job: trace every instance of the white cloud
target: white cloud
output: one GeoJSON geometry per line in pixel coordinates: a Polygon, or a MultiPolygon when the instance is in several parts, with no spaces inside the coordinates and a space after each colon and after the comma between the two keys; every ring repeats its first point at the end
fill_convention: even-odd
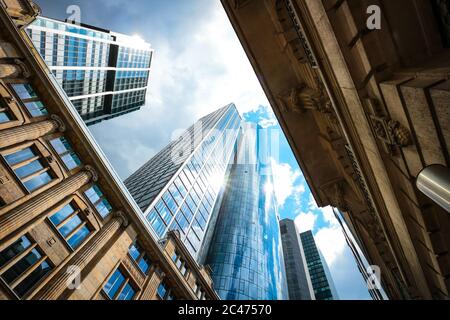
{"type": "MultiPolygon", "coordinates": [[[[220,2],[216,1],[203,4],[200,17],[191,17],[191,21],[178,21],[186,24],[181,37],[175,38],[156,32],[146,35],[147,40],[152,43],[155,50],[150,77],[146,105],[139,111],[107,121],[90,128],[121,177],[125,178],[139,167],[137,161],[144,163],[149,159],[149,149],[159,150],[169,143],[174,131],[187,127],[203,116],[234,101],[241,114],[253,110],[257,110],[260,105],[270,105],[220,2]],[[135,150],[145,150],[135,156],[148,158],[132,161],[122,150],[122,145],[132,145],[135,150]]],[[[143,22],[135,32],[141,34],[146,30],[152,30],[151,20],[143,22]]],[[[263,124],[268,125],[274,121],[269,117],[263,124]]],[[[284,202],[284,195],[281,191],[281,198],[284,202]]]]}
{"type": "Polygon", "coordinates": [[[301,212],[294,220],[295,224],[299,233],[306,232],[304,231],[314,230],[317,218],[316,214],[312,212],[305,212],[307,213],[301,212]]]}
{"type": "Polygon", "coordinates": [[[331,267],[338,257],[343,253],[346,246],[346,242],[341,229],[339,226],[323,227],[315,234],[315,239],[317,244],[324,256],[329,266],[331,267]]]}
{"type": "Polygon", "coordinates": [[[304,191],[304,187],[295,184],[297,179],[301,176],[300,170],[294,170],[289,164],[285,163],[279,163],[272,159],[272,165],[274,185],[275,193],[279,206],[283,206],[285,202],[289,197],[295,193],[299,193],[304,191]]]}

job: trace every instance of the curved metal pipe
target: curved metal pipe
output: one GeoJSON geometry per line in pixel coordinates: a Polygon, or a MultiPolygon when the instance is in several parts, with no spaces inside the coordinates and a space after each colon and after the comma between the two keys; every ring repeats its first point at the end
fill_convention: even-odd
{"type": "Polygon", "coordinates": [[[416,181],[416,185],[419,190],[436,203],[448,212],[450,212],[450,170],[446,166],[435,164],[437,165],[431,165],[423,169],[419,174],[416,181]]]}

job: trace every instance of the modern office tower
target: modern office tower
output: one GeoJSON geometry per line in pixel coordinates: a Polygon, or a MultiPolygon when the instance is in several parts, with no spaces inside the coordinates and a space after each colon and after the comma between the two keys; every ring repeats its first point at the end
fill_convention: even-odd
{"type": "Polygon", "coordinates": [[[253,124],[244,123],[242,127],[243,131],[238,146],[236,159],[230,170],[222,201],[219,205],[217,221],[206,261],[213,271],[212,275],[215,288],[221,298],[227,300],[280,300],[288,298],[285,280],[283,259],[276,201],[274,195],[270,163],[262,150],[267,145],[262,142],[261,131],[259,127],[253,124]]]}
{"type": "Polygon", "coordinates": [[[280,227],[283,250],[286,273],[287,284],[290,300],[314,300],[315,298],[307,263],[299,234],[293,220],[289,219],[284,219],[280,221],[280,227]]]}
{"type": "Polygon", "coordinates": [[[240,115],[234,105],[230,104],[202,118],[157,154],[147,163],[125,180],[125,184],[136,201],[158,238],[164,237],[169,230],[180,230],[180,237],[196,260],[200,253],[211,216],[225,177],[227,167],[233,155],[241,121],[240,115]]]}
{"type": "Polygon", "coordinates": [[[141,216],[141,211],[105,157],[52,74],[48,70],[23,28],[39,14],[39,8],[28,0],[1,0],[0,6],[0,171],[0,300],[65,300],[122,300],[217,299],[208,269],[195,262],[175,232],[169,232],[165,238],[158,241],[152,236],[150,227],[141,216]]]}
{"type": "Polygon", "coordinates": [[[138,110],[144,105],[148,82],[153,50],[150,45],[138,37],[124,35],[84,24],[78,25],[42,17],[38,17],[26,30],[36,48],[54,75],[85,122],[90,125],[128,113],[138,110]]]}
{"type": "Polygon", "coordinates": [[[337,292],[336,292],[333,281],[326,262],[316,244],[313,235],[311,231],[307,231],[300,234],[300,236],[306,259],[316,300],[338,300],[337,292]]]}

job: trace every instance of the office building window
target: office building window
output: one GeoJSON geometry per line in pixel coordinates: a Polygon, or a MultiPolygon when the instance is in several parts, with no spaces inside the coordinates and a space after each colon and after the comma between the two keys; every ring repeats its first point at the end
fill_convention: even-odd
{"type": "Polygon", "coordinates": [[[54,139],[52,141],[51,139],[50,143],[56,152],[57,152],[61,159],[64,163],[68,170],[71,170],[81,165],[81,161],[74,151],[69,143],[66,138],[62,137],[54,139]]]}
{"type": "Polygon", "coordinates": [[[53,180],[53,175],[50,170],[42,160],[42,156],[32,147],[28,147],[3,156],[5,160],[29,192],[31,192],[47,184],[53,180]]]}
{"type": "Polygon", "coordinates": [[[44,255],[36,243],[32,242],[29,237],[25,235],[1,252],[0,253],[0,273],[1,277],[12,290],[21,298],[23,297],[48,274],[52,268],[47,256],[44,255]]]}
{"type": "Polygon", "coordinates": [[[181,274],[185,277],[188,275],[188,268],[186,265],[186,263],[182,257],[176,252],[173,253],[172,259],[175,264],[179,270],[181,274]]]}
{"type": "Polygon", "coordinates": [[[130,246],[129,250],[129,254],[132,258],[137,264],[139,268],[144,274],[148,274],[151,265],[151,261],[149,257],[141,247],[138,243],[135,243],[130,246]]]}
{"type": "Polygon", "coordinates": [[[103,289],[108,298],[112,300],[131,300],[135,297],[137,292],[136,287],[132,283],[130,277],[125,274],[119,267],[112,275],[108,280],[103,289]]]}
{"type": "Polygon", "coordinates": [[[86,191],[85,190],[85,194],[91,203],[96,209],[100,215],[104,218],[109,215],[112,210],[112,208],[109,202],[105,197],[100,189],[97,185],[95,185],[86,191]]]}
{"type": "Polygon", "coordinates": [[[43,103],[38,99],[37,95],[34,90],[30,84],[13,84],[12,87],[16,94],[20,98],[30,115],[33,117],[43,116],[48,114],[47,110],[43,103]]]}
{"type": "Polygon", "coordinates": [[[88,224],[84,215],[71,204],[68,204],[56,213],[49,218],[52,223],[57,229],[62,236],[72,249],[76,249],[88,236],[92,231],[92,227],[88,224]]]}
{"type": "Polygon", "coordinates": [[[158,287],[157,292],[158,297],[162,300],[174,300],[175,298],[171,292],[171,291],[165,281],[162,281],[158,287]]]}

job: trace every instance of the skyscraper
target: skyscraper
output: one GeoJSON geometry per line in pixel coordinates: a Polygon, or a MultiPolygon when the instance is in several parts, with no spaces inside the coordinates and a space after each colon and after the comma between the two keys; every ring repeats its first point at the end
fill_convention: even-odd
{"type": "Polygon", "coordinates": [[[257,126],[242,122],[236,107],[231,104],[202,118],[184,132],[182,136],[173,141],[127,179],[125,183],[158,238],[163,238],[169,230],[179,230],[181,239],[192,255],[200,264],[209,263],[213,271],[215,287],[223,299],[287,299],[287,292],[276,202],[274,197],[271,168],[267,154],[261,152],[265,137],[261,136],[257,126]]]}
{"type": "Polygon", "coordinates": [[[241,120],[235,105],[231,104],[202,118],[189,128],[177,139],[173,141],[127,179],[125,183],[158,238],[162,238],[170,230],[179,230],[182,240],[195,259],[199,255],[213,210],[225,177],[227,167],[233,155],[241,120]]]}
{"type": "Polygon", "coordinates": [[[280,221],[280,227],[283,249],[286,272],[286,277],[290,300],[314,300],[315,298],[310,276],[302,244],[294,222],[292,219],[284,219],[280,221]]]}
{"type": "Polygon", "coordinates": [[[32,24],[27,27],[27,32],[36,48],[52,72],[87,125],[93,124],[137,110],[144,104],[148,83],[153,50],[148,43],[136,36],[129,36],[99,28],[82,24],[78,25],[42,17],[38,17],[32,24]]]}
{"type": "Polygon", "coordinates": [[[262,140],[260,127],[253,124],[244,123],[235,163],[231,167],[223,198],[219,208],[218,217],[206,262],[213,271],[213,280],[215,288],[221,298],[227,300],[279,300],[288,298],[285,280],[283,259],[276,201],[274,193],[270,163],[264,151],[266,146],[262,140]]]}
{"type": "Polygon", "coordinates": [[[312,233],[311,231],[307,231],[300,234],[301,241],[303,246],[306,259],[316,300],[338,300],[337,292],[336,292],[333,281],[326,262],[323,257],[320,251],[317,247],[312,233]]]}

